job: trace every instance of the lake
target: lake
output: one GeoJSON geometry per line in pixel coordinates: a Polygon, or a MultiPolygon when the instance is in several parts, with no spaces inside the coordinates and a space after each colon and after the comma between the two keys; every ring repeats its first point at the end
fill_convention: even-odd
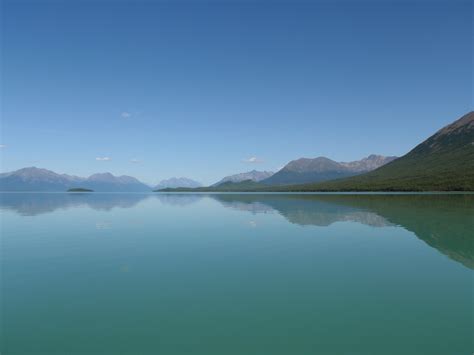
{"type": "Polygon", "coordinates": [[[474,195],[422,194],[213,194],[1,193],[0,198],[1,224],[1,354],[246,354],[473,354],[474,195]]]}

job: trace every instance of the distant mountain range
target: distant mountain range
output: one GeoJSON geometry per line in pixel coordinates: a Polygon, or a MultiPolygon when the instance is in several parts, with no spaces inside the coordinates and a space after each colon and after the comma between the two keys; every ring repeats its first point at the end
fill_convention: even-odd
{"type": "Polygon", "coordinates": [[[126,192],[143,192],[150,191],[150,187],[133,177],[124,175],[122,176],[115,176],[110,173],[101,173],[92,175],[83,182],[81,187],[92,189],[95,191],[126,192]]]}
{"type": "MultiPolygon", "coordinates": [[[[248,181],[259,182],[265,185],[283,185],[325,181],[343,177],[352,176],[373,170],[395,159],[395,156],[386,157],[379,155],[371,155],[361,160],[350,162],[336,162],[325,157],[320,157],[312,159],[306,158],[301,158],[290,162],[277,172],[252,170],[252,171],[227,176],[210,187],[216,187],[221,186],[225,183],[240,183],[248,181]]],[[[236,186],[231,184],[227,184],[224,186],[236,186]]],[[[243,184],[248,187],[249,183],[243,184]]]]}
{"type": "Polygon", "coordinates": [[[282,169],[270,177],[259,182],[242,181],[238,182],[229,182],[224,185],[196,189],[199,191],[234,191],[276,192],[335,191],[474,191],[474,112],[470,112],[451,124],[441,129],[401,158],[372,155],[359,161],[338,163],[327,158],[323,157],[312,159],[303,158],[290,162],[282,169]]]}
{"type": "MultiPolygon", "coordinates": [[[[161,182],[154,188],[181,191],[365,191],[474,191],[474,112],[470,112],[451,124],[441,129],[401,158],[372,155],[358,161],[348,162],[337,162],[325,157],[311,159],[303,158],[292,161],[276,173],[254,170],[244,173],[227,176],[210,187],[203,187],[197,182],[187,178],[172,178],[161,182]]],[[[0,174],[0,191],[64,191],[81,188],[107,192],[150,192],[151,187],[130,176],[115,176],[109,173],[94,174],[87,178],[55,173],[49,170],[30,167],[7,173],[0,174]]]]}
{"type": "Polygon", "coordinates": [[[241,182],[248,180],[254,181],[255,182],[259,182],[270,177],[274,174],[274,172],[268,171],[262,171],[252,170],[252,171],[236,174],[227,176],[211,186],[218,186],[228,182],[236,183],[241,182]]]}
{"type": "Polygon", "coordinates": [[[451,124],[441,129],[416,147],[404,156],[395,160],[388,164],[368,173],[350,178],[316,184],[310,184],[292,187],[291,190],[308,191],[441,191],[474,191],[474,112],[470,112],[451,124]]]}
{"type": "Polygon", "coordinates": [[[104,192],[142,192],[151,191],[150,187],[133,177],[127,176],[115,176],[109,173],[94,174],[87,178],[80,177],[64,174],[58,174],[49,170],[32,167],[28,167],[12,172],[0,174],[0,191],[65,191],[72,188],[84,188],[104,192]]]}
{"type": "Polygon", "coordinates": [[[318,157],[313,159],[301,158],[290,162],[275,174],[268,178],[260,182],[265,185],[284,185],[299,184],[311,182],[318,182],[336,179],[364,173],[378,168],[398,158],[394,156],[385,157],[380,155],[371,155],[361,160],[350,162],[337,162],[325,157],[318,157]]]}
{"type": "Polygon", "coordinates": [[[202,184],[194,180],[187,178],[183,177],[179,178],[173,177],[172,178],[164,180],[162,180],[159,184],[154,187],[154,190],[156,190],[168,188],[195,188],[200,187],[203,185],[202,184]]]}

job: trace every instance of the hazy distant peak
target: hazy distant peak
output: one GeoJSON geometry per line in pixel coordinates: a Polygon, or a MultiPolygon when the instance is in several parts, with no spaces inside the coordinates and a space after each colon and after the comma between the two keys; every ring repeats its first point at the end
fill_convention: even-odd
{"type": "Polygon", "coordinates": [[[170,177],[172,178],[162,180],[155,188],[156,189],[173,188],[192,188],[201,187],[202,185],[201,183],[186,177],[170,177]]]}
{"type": "Polygon", "coordinates": [[[49,175],[60,175],[58,174],[57,174],[52,171],[45,169],[32,166],[33,167],[26,167],[18,170],[14,172],[17,175],[32,175],[36,174],[49,175]]]}
{"type": "Polygon", "coordinates": [[[0,175],[0,190],[7,191],[65,191],[71,188],[88,188],[97,191],[150,191],[150,188],[133,177],[127,176],[123,176],[117,177],[110,173],[102,173],[94,174],[87,178],[80,177],[64,174],[58,174],[50,170],[33,167],[28,167],[0,175]]]}
{"type": "Polygon", "coordinates": [[[385,156],[372,154],[358,161],[346,162],[341,162],[340,164],[345,167],[351,171],[356,172],[367,172],[378,168],[396,159],[396,156],[385,156]]]}
{"type": "Polygon", "coordinates": [[[73,175],[64,174],[60,174],[60,176],[61,176],[68,179],[73,180],[77,180],[77,181],[81,180],[85,180],[85,178],[73,175]]]}
{"type": "Polygon", "coordinates": [[[109,182],[125,184],[140,184],[141,182],[137,179],[133,177],[125,175],[120,176],[116,176],[109,172],[105,172],[107,173],[97,173],[90,176],[87,180],[87,181],[100,182],[109,182]]]}
{"type": "Polygon", "coordinates": [[[97,173],[90,176],[89,177],[87,180],[92,181],[110,181],[115,179],[115,176],[112,174],[108,172],[104,173],[97,173]]]}
{"type": "Polygon", "coordinates": [[[224,183],[231,182],[235,183],[244,181],[249,180],[256,182],[257,182],[261,181],[270,177],[275,173],[271,171],[258,171],[254,169],[250,171],[227,176],[211,186],[215,186],[220,185],[224,183]]]}
{"type": "Polygon", "coordinates": [[[40,180],[38,179],[51,180],[57,179],[66,180],[77,180],[81,179],[81,178],[65,174],[58,174],[50,170],[39,168],[33,166],[24,168],[11,172],[5,173],[0,176],[4,177],[9,176],[14,176],[21,179],[26,180],[40,180]]]}
{"type": "Polygon", "coordinates": [[[118,180],[123,183],[140,183],[140,181],[134,177],[126,175],[122,175],[122,176],[117,177],[117,181],[118,180]]]}

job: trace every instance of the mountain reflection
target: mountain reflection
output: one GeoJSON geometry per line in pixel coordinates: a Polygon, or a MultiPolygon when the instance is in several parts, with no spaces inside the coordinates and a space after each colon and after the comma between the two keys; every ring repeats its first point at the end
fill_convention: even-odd
{"type": "Polygon", "coordinates": [[[141,201],[151,196],[146,194],[108,193],[17,193],[2,193],[0,196],[0,209],[12,210],[23,216],[33,216],[53,212],[59,209],[65,209],[85,206],[95,210],[108,211],[116,207],[121,208],[129,208],[133,207],[141,201]]]}
{"type": "Polygon", "coordinates": [[[221,203],[226,207],[244,211],[249,211],[255,213],[262,213],[277,212],[286,218],[289,222],[302,225],[328,226],[336,222],[347,221],[356,222],[376,227],[381,227],[391,225],[387,220],[371,211],[362,210],[356,207],[347,206],[327,201],[316,199],[317,195],[278,195],[274,194],[264,195],[259,195],[247,194],[241,195],[231,194],[209,195],[221,203]]]}
{"type": "Polygon", "coordinates": [[[183,207],[197,202],[206,196],[202,195],[188,194],[162,194],[118,193],[0,193],[0,209],[11,210],[23,216],[33,216],[47,213],[51,213],[59,209],[65,209],[81,207],[85,206],[95,210],[105,211],[109,211],[115,208],[131,208],[135,206],[140,202],[147,199],[157,198],[162,204],[183,207]]]}
{"type": "Polygon", "coordinates": [[[158,193],[153,196],[165,205],[169,205],[183,207],[193,204],[199,201],[205,197],[205,195],[195,194],[188,194],[184,193],[180,194],[170,194],[166,193],[162,194],[158,193]]]}
{"type": "Polygon", "coordinates": [[[334,222],[347,221],[357,222],[372,226],[381,226],[398,225],[413,233],[427,244],[454,260],[459,262],[468,267],[474,269],[474,194],[418,194],[414,195],[402,194],[358,194],[352,195],[346,194],[292,195],[288,194],[274,195],[270,194],[262,195],[248,194],[244,195],[230,194],[219,194],[211,196],[226,207],[257,212],[267,212],[273,210],[285,217],[289,222],[301,225],[327,226],[334,222]],[[267,207],[261,209],[262,204],[267,207]]]}
{"type": "Polygon", "coordinates": [[[145,199],[157,199],[165,205],[186,206],[197,202],[204,198],[210,198],[231,209],[253,213],[274,213],[282,216],[291,223],[306,226],[328,226],[333,223],[347,221],[361,223],[373,227],[400,226],[413,233],[427,244],[454,260],[474,270],[474,195],[464,194],[449,195],[445,194],[419,194],[415,195],[393,194],[354,195],[344,194],[316,194],[312,195],[294,194],[135,194],[118,193],[102,194],[97,193],[85,194],[50,193],[1,193],[0,198],[0,209],[11,210],[21,215],[30,216],[52,212],[56,210],[84,206],[97,210],[108,211],[116,207],[123,208],[132,208],[145,199]]]}

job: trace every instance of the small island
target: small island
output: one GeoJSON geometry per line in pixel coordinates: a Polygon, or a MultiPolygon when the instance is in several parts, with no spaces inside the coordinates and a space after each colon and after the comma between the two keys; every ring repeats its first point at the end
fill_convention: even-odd
{"type": "Polygon", "coordinates": [[[93,192],[95,191],[90,189],[84,188],[71,188],[66,191],[68,192],[93,192]]]}

